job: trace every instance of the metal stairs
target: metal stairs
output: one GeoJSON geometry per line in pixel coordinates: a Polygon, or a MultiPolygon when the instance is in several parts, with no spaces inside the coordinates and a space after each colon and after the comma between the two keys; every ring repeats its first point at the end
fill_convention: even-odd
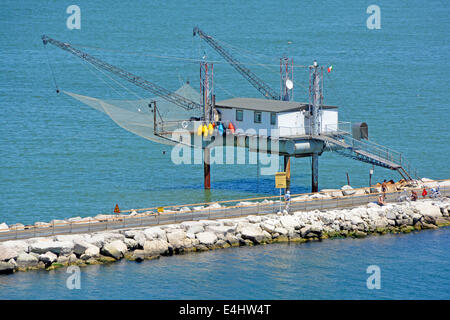
{"type": "Polygon", "coordinates": [[[324,134],[311,136],[314,139],[324,141],[326,147],[332,145],[340,147],[335,153],[360,161],[382,167],[397,171],[405,180],[419,179],[416,170],[410,166],[409,162],[403,157],[402,153],[392,150],[384,146],[380,145],[368,140],[356,140],[347,132],[343,132],[339,133],[335,132],[331,135],[324,134]]]}

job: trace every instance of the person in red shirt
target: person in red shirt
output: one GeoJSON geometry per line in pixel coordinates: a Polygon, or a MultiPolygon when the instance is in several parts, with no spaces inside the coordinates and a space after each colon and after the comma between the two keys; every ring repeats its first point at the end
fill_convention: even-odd
{"type": "Polygon", "coordinates": [[[423,198],[425,198],[427,194],[426,188],[424,188],[422,194],[423,198]]]}

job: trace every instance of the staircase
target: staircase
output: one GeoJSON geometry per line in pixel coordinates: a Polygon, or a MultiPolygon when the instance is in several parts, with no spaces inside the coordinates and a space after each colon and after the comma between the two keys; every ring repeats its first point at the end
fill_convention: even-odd
{"type": "Polygon", "coordinates": [[[410,166],[409,162],[403,157],[402,153],[392,150],[386,147],[367,140],[359,140],[353,139],[349,133],[344,131],[340,132],[335,131],[332,135],[328,134],[315,135],[311,138],[323,141],[326,147],[333,145],[341,147],[335,152],[341,155],[360,161],[372,164],[378,166],[398,171],[401,176],[406,180],[420,179],[418,178],[416,170],[410,166]]]}

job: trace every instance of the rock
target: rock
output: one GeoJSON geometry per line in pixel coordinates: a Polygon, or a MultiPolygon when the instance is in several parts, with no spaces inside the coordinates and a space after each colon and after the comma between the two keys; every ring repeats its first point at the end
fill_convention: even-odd
{"type": "Polygon", "coordinates": [[[7,246],[2,246],[0,243],[0,261],[8,261],[8,260],[17,258],[19,254],[19,251],[17,251],[12,248],[7,246]]]}
{"type": "Polygon", "coordinates": [[[261,222],[261,217],[259,216],[249,216],[245,218],[247,219],[246,220],[253,224],[256,224],[261,222]]]}
{"type": "Polygon", "coordinates": [[[282,226],[287,229],[300,229],[302,225],[301,224],[298,218],[297,218],[293,216],[281,216],[279,220],[282,226]]]}
{"type": "Polygon", "coordinates": [[[39,255],[39,261],[41,261],[45,263],[47,265],[51,264],[57,260],[57,255],[49,251],[44,254],[39,255]]]}
{"type": "Polygon", "coordinates": [[[72,242],[66,241],[55,241],[45,240],[43,241],[35,242],[30,245],[30,252],[32,252],[40,254],[50,251],[54,253],[59,255],[62,254],[67,254],[73,251],[74,245],[72,242]]]}
{"type": "Polygon", "coordinates": [[[343,195],[346,196],[352,195],[356,193],[356,189],[355,191],[351,186],[348,185],[346,185],[341,188],[342,192],[343,195]]]}
{"type": "Polygon", "coordinates": [[[103,247],[106,242],[104,236],[101,234],[94,234],[90,239],[86,239],[86,241],[95,246],[100,248],[103,247]]]}
{"type": "Polygon", "coordinates": [[[82,218],[78,216],[79,217],[73,217],[66,220],[70,223],[74,223],[79,221],[83,219],[82,218]]]}
{"type": "Polygon", "coordinates": [[[122,240],[116,240],[109,243],[105,244],[101,250],[101,254],[112,257],[118,260],[122,258],[127,250],[127,246],[124,244],[122,240]]]}
{"type": "Polygon", "coordinates": [[[95,246],[91,246],[90,248],[89,246],[81,256],[80,258],[83,260],[89,260],[89,259],[98,257],[100,254],[100,248],[99,248],[95,246]]]}
{"type": "Polygon", "coordinates": [[[215,233],[207,231],[205,232],[201,232],[197,234],[196,233],[196,238],[199,240],[200,244],[207,245],[205,246],[210,246],[214,244],[218,239],[215,233]]]}
{"type": "Polygon", "coordinates": [[[217,203],[214,203],[210,205],[205,209],[219,209],[223,207],[221,205],[217,203]]]}
{"type": "Polygon", "coordinates": [[[216,234],[221,234],[225,235],[225,234],[234,232],[236,230],[236,226],[206,226],[206,231],[210,231],[216,234]]]}
{"type": "Polygon", "coordinates": [[[241,235],[244,240],[250,240],[254,243],[260,243],[265,237],[261,228],[256,226],[250,225],[251,226],[242,227],[240,231],[241,235]]]}
{"type": "Polygon", "coordinates": [[[155,256],[162,255],[168,253],[169,249],[169,245],[166,240],[159,239],[155,239],[157,240],[148,240],[144,243],[144,247],[143,251],[145,254],[145,256],[155,256]]]}
{"type": "Polygon", "coordinates": [[[139,230],[138,230],[127,230],[123,232],[124,236],[127,238],[133,238],[138,234],[143,232],[139,230]]]}
{"type": "Polygon", "coordinates": [[[418,212],[424,216],[424,218],[428,217],[433,219],[434,220],[442,216],[439,206],[432,205],[431,203],[427,202],[415,202],[411,204],[418,212]]]}
{"type": "Polygon", "coordinates": [[[270,233],[274,233],[276,228],[275,225],[265,222],[263,223],[261,223],[260,226],[262,229],[270,233]]]}
{"type": "Polygon", "coordinates": [[[186,239],[186,234],[183,230],[179,230],[179,229],[166,234],[168,242],[176,249],[182,248],[184,244],[184,240],[186,239]]]}
{"type": "Polygon", "coordinates": [[[236,236],[231,234],[227,234],[225,237],[225,240],[232,246],[239,246],[239,240],[236,236]]]}
{"type": "Polygon", "coordinates": [[[14,272],[16,268],[16,265],[11,262],[8,262],[0,261],[0,274],[9,274],[14,272]]]}
{"type": "Polygon", "coordinates": [[[16,223],[16,224],[11,225],[10,224],[9,229],[13,231],[14,229],[14,231],[18,230],[16,231],[20,231],[24,230],[24,225],[20,223],[16,223]]]}
{"type": "Polygon", "coordinates": [[[137,233],[134,237],[134,240],[138,242],[138,244],[142,249],[144,245],[144,244],[147,239],[147,238],[143,232],[141,232],[137,233]]]}
{"type": "Polygon", "coordinates": [[[78,239],[73,241],[74,245],[73,252],[78,255],[84,254],[87,249],[91,247],[94,247],[94,245],[83,239],[78,239]]]}
{"type": "Polygon", "coordinates": [[[390,210],[388,212],[387,210],[386,217],[387,219],[392,220],[396,220],[396,213],[390,210]]]}
{"type": "Polygon", "coordinates": [[[159,227],[152,227],[144,230],[144,233],[146,237],[148,240],[157,239],[161,239],[167,241],[168,237],[167,239],[166,231],[163,230],[159,227]]]}
{"type": "Polygon", "coordinates": [[[16,262],[19,268],[23,268],[34,267],[38,265],[39,261],[36,257],[30,254],[24,253],[20,253],[16,260],[16,262]]]}
{"type": "Polygon", "coordinates": [[[183,212],[191,212],[192,210],[188,207],[183,207],[178,211],[183,212]]]}
{"type": "Polygon", "coordinates": [[[126,238],[125,237],[124,242],[127,247],[129,251],[131,251],[137,248],[138,248],[139,244],[136,240],[128,238],[126,238]]]}
{"type": "Polygon", "coordinates": [[[122,234],[118,232],[109,232],[107,233],[103,233],[99,234],[103,237],[105,243],[108,243],[113,242],[117,240],[121,240],[123,243],[123,241],[125,238],[126,237],[122,234]]]}
{"type": "Polygon", "coordinates": [[[51,220],[50,223],[52,227],[55,226],[57,227],[60,226],[68,224],[68,222],[64,220],[60,220],[54,219],[55,220],[51,220]]]}
{"type": "Polygon", "coordinates": [[[7,224],[5,223],[1,223],[0,226],[0,232],[8,232],[9,230],[9,228],[7,224]]]}
{"type": "Polygon", "coordinates": [[[204,229],[203,225],[199,224],[197,225],[192,225],[187,231],[187,233],[190,233],[195,234],[201,232],[205,231],[204,230],[204,229]]]}
{"type": "Polygon", "coordinates": [[[42,222],[35,222],[34,226],[37,228],[47,228],[51,226],[51,224],[50,223],[42,222]]]}

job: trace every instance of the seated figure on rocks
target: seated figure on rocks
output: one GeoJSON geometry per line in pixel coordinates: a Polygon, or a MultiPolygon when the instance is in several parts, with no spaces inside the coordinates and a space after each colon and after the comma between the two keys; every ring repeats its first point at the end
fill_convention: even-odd
{"type": "Polygon", "coordinates": [[[381,206],[387,205],[386,204],[384,200],[384,196],[380,195],[378,198],[377,204],[381,206]]]}

